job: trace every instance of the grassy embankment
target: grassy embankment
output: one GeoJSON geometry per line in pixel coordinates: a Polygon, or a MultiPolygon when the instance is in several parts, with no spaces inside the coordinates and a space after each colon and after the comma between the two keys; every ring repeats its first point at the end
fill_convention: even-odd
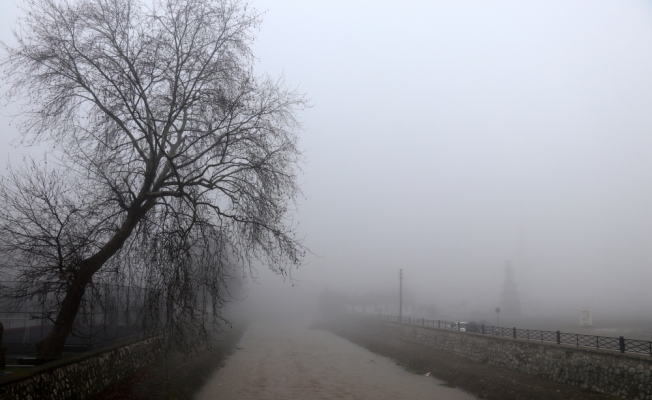
{"type": "Polygon", "coordinates": [[[217,369],[224,365],[225,360],[234,350],[237,343],[246,329],[246,323],[242,323],[233,326],[233,330],[227,334],[222,334],[213,341],[210,351],[187,355],[171,352],[158,363],[141,369],[131,376],[112,386],[92,398],[92,400],[192,400],[197,392],[205,385],[217,369]]]}

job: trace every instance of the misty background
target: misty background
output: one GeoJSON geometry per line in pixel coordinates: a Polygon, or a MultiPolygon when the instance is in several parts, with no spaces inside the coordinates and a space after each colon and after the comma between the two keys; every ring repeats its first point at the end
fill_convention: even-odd
{"type": "MultiPolygon", "coordinates": [[[[259,74],[282,75],[312,100],[313,107],[300,114],[305,126],[300,136],[306,161],[300,178],[305,196],[291,216],[310,251],[301,267],[284,280],[259,266],[256,281],[247,280],[247,301],[263,314],[298,314],[314,309],[318,294],[326,287],[352,294],[398,290],[398,269],[404,269],[404,288],[420,302],[436,304],[443,312],[466,302],[468,309],[490,314],[499,302],[506,260],[511,260],[524,314],[544,313],[577,318],[581,307],[591,307],[596,325],[607,313],[652,316],[652,1],[403,1],[304,1],[254,0],[252,6],[267,11],[253,48],[259,74]]],[[[38,157],[42,150],[11,145],[19,136],[10,116],[18,106],[2,104],[0,112],[0,157],[18,167],[23,153],[38,157]]],[[[0,7],[0,40],[12,44],[10,27],[18,16],[20,0],[2,0],[0,7]]]]}

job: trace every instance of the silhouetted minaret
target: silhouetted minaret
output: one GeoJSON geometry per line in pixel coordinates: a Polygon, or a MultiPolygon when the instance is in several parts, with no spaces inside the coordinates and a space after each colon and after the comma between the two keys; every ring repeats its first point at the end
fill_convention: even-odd
{"type": "Polygon", "coordinates": [[[503,290],[501,294],[501,312],[505,315],[509,315],[516,316],[520,315],[521,307],[515,281],[514,280],[514,275],[513,268],[510,261],[508,260],[505,267],[505,279],[503,285],[503,290]]]}

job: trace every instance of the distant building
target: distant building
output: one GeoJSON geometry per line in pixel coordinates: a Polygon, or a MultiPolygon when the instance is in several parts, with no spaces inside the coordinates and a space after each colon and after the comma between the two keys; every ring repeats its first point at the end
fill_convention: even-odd
{"type": "MultiPolygon", "coordinates": [[[[399,315],[399,298],[398,291],[389,289],[368,292],[359,296],[351,296],[347,301],[349,304],[345,307],[348,312],[352,311],[388,315],[399,315]]],[[[403,296],[403,306],[402,315],[407,317],[418,315],[421,317],[426,317],[418,309],[413,295],[404,291],[403,296]]]]}
{"type": "Polygon", "coordinates": [[[519,300],[519,296],[514,279],[514,272],[510,261],[507,261],[504,271],[505,271],[505,279],[503,283],[503,289],[501,295],[500,307],[501,311],[501,315],[518,316],[521,312],[521,305],[519,300]]]}

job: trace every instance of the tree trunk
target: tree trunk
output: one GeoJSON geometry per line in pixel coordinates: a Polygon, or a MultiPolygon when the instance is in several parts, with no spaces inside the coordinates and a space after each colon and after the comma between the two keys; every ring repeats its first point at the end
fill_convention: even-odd
{"type": "Polygon", "coordinates": [[[68,287],[66,295],[62,302],[52,331],[37,343],[37,352],[38,356],[57,357],[62,355],[64,345],[67,338],[70,333],[87,285],[91,282],[93,276],[122,246],[140,220],[155,203],[155,199],[150,199],[142,206],[136,208],[130,212],[120,228],[99,252],[83,261],[72,284],[68,287]]]}
{"type": "Polygon", "coordinates": [[[86,283],[76,278],[68,289],[65,297],[61,304],[60,309],[54,324],[53,328],[48,335],[40,340],[37,344],[37,355],[45,357],[61,357],[64,345],[67,338],[72,330],[73,323],[78,311],[83,296],[85,291],[86,283]]]}

